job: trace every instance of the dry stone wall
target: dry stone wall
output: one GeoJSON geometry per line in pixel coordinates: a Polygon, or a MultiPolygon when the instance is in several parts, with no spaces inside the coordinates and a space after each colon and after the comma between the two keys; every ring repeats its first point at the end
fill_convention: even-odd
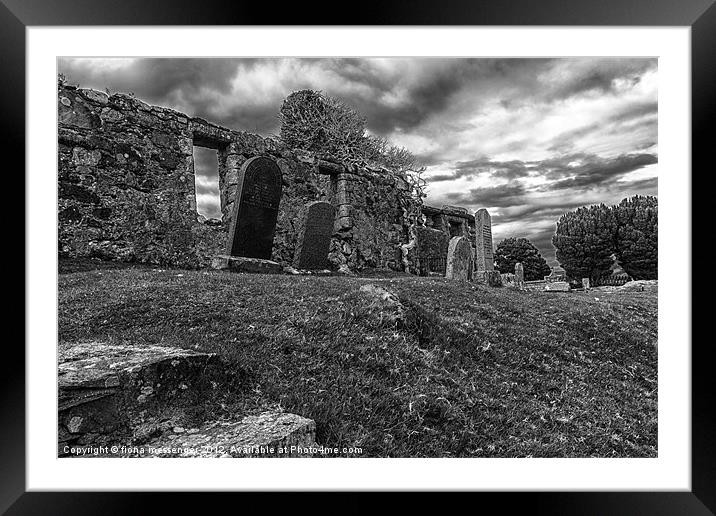
{"type": "Polygon", "coordinates": [[[305,152],[288,149],[276,140],[233,130],[166,108],[149,105],[127,94],[111,94],[61,85],[58,91],[58,253],[67,257],[87,257],[185,267],[208,267],[213,256],[224,254],[233,213],[239,170],[246,160],[259,156],[269,157],[277,162],[282,174],[282,192],[271,258],[281,264],[290,264],[294,258],[301,210],[306,204],[317,201],[330,202],[336,210],[335,224],[329,252],[329,262],[334,269],[344,265],[353,271],[372,266],[403,270],[400,246],[408,242],[408,229],[401,203],[409,188],[402,178],[387,171],[350,167],[305,152]],[[197,215],[193,153],[194,146],[217,149],[221,220],[207,220],[197,215]]]}

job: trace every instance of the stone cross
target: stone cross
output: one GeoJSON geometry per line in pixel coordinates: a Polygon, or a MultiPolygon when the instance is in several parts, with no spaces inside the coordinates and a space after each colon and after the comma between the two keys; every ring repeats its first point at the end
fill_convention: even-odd
{"type": "Polygon", "coordinates": [[[472,259],[473,251],[468,239],[462,236],[455,236],[449,240],[445,278],[450,279],[468,281],[472,281],[473,263],[472,259]]]}
{"type": "Polygon", "coordinates": [[[297,244],[293,264],[297,269],[326,269],[328,265],[328,254],[334,227],[335,209],[329,202],[316,201],[306,205],[299,218],[297,233],[297,244]]]}
{"type": "Polygon", "coordinates": [[[282,189],[282,176],[280,168],[275,161],[267,157],[260,156],[249,159],[243,164],[239,174],[236,198],[227,247],[227,255],[234,256],[265,259],[271,258],[274,235],[282,189]]]}

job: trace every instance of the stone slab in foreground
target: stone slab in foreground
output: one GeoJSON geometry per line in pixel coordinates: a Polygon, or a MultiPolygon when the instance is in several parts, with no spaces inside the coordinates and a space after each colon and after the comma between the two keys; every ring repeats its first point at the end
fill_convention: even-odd
{"type": "Polygon", "coordinates": [[[216,421],[208,423],[199,428],[172,432],[142,446],[144,453],[131,455],[135,457],[191,458],[202,457],[229,457],[233,458],[248,457],[290,457],[307,456],[306,450],[310,447],[315,447],[315,436],[316,426],[314,421],[291,413],[266,412],[259,415],[245,417],[238,421],[216,421]],[[279,453],[279,448],[284,448],[286,453],[279,453]]]}
{"type": "Polygon", "coordinates": [[[276,262],[265,259],[241,257],[224,255],[219,255],[212,258],[212,268],[220,270],[228,270],[232,272],[277,274],[282,272],[282,266],[276,262]]]}
{"type": "Polygon", "coordinates": [[[58,443],[61,451],[65,444],[100,444],[121,439],[133,439],[138,437],[138,431],[152,433],[156,422],[173,417],[180,418],[183,408],[216,398],[216,389],[225,382],[225,372],[217,355],[170,347],[146,345],[110,345],[99,341],[75,344],[60,344],[58,370],[58,443]]]}

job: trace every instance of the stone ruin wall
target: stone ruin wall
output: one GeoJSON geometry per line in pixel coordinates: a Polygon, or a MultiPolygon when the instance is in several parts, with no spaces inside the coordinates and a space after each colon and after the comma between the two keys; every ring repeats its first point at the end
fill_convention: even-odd
{"type": "Polygon", "coordinates": [[[425,226],[416,228],[416,244],[409,254],[409,272],[422,276],[435,275],[445,275],[449,241],[452,237],[461,236],[467,238],[474,250],[475,238],[475,217],[469,214],[466,209],[447,205],[439,208],[423,204],[422,211],[425,226]]]}
{"type": "Polygon", "coordinates": [[[306,203],[319,200],[331,202],[336,208],[335,228],[328,259],[335,268],[344,264],[356,271],[368,266],[402,270],[400,245],[407,242],[408,230],[399,201],[408,187],[401,178],[376,170],[348,167],[321,159],[307,152],[290,150],[276,140],[249,133],[234,131],[170,109],[148,105],[128,94],[110,94],[60,85],[58,92],[58,250],[61,257],[87,257],[193,268],[209,266],[212,256],[225,252],[240,167],[248,158],[265,155],[276,160],[283,173],[283,189],[275,235],[272,258],[282,264],[291,264],[295,248],[297,215],[306,203]],[[206,220],[197,215],[193,155],[193,146],[217,149],[219,184],[222,221],[206,220]]]}

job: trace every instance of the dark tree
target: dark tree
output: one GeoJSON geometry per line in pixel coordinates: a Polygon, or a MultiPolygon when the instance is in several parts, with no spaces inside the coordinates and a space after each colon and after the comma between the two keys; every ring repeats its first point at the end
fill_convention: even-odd
{"type": "Polygon", "coordinates": [[[581,207],[574,211],[566,213],[559,219],[552,242],[556,250],[556,257],[570,278],[576,279],[588,277],[594,285],[598,284],[601,277],[610,274],[610,269],[614,262],[613,258],[617,228],[615,215],[611,209],[603,204],[586,207],[581,207]]]}
{"type": "Polygon", "coordinates": [[[618,205],[612,207],[618,227],[616,237],[616,257],[622,268],[634,279],[658,279],[658,207],[657,198],[653,196],[637,196],[622,200],[618,205]]]}
{"type": "Polygon", "coordinates": [[[525,280],[529,281],[536,280],[540,280],[549,275],[551,270],[546,261],[536,247],[527,238],[507,238],[499,243],[495,251],[495,258],[497,262],[497,268],[502,273],[514,273],[516,262],[522,262],[524,269],[525,280]]]}

